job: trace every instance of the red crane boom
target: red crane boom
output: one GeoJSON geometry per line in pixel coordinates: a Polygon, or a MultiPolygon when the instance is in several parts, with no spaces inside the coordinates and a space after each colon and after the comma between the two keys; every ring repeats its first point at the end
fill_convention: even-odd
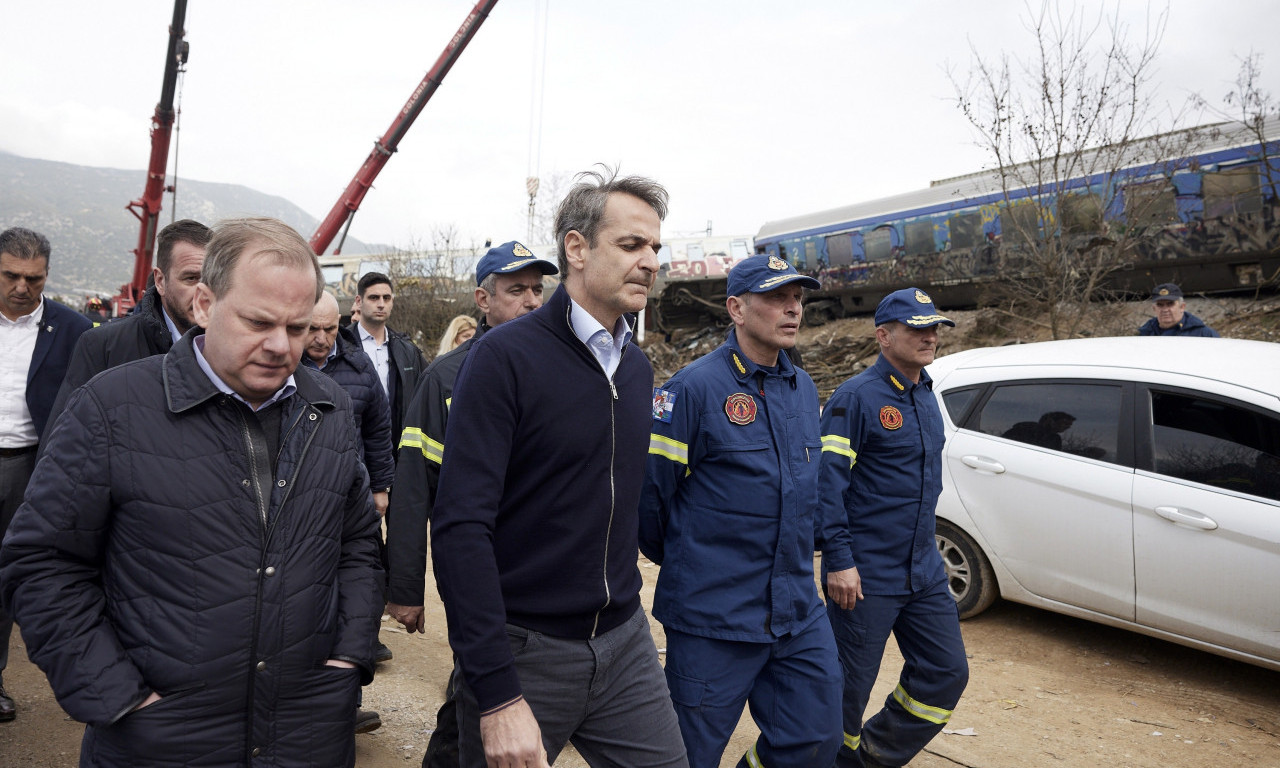
{"type": "Polygon", "coordinates": [[[163,194],[167,189],[165,182],[170,138],[175,116],[173,105],[179,68],[188,59],[189,45],[184,39],[186,0],[175,0],[173,17],[169,32],[161,97],[156,106],[151,126],[151,151],[144,191],[140,198],[129,203],[127,207],[141,222],[138,244],[134,251],[134,270],[132,280],[121,287],[120,294],[112,299],[114,315],[123,315],[138,302],[146,289],[152,268],[152,258],[163,194]]]}
{"type": "MultiPolygon", "coordinates": [[[[399,143],[494,6],[498,0],[479,0],[475,5],[433,66],[415,89],[382,138],[375,142],[374,148],[346,189],[311,238],[310,243],[316,255],[323,255],[344,224],[348,228],[363,199],[383,167],[398,147],[399,143]]],[[[334,252],[339,255],[346,234],[345,230],[334,252]]]]}

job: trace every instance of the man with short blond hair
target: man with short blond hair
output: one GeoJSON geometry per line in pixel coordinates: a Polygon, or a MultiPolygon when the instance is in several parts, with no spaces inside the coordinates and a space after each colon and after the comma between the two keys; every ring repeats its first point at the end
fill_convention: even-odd
{"type": "Polygon", "coordinates": [[[355,438],[349,397],[333,380],[298,364],[323,280],[311,246],[292,229],[275,219],[240,219],[221,223],[211,239],[193,304],[193,320],[204,332],[186,334],[166,353],[112,368],[74,392],[51,431],[26,497],[0,550],[0,595],[21,626],[30,658],[45,672],[61,706],[75,719],[87,723],[81,757],[82,765],[128,766],[161,761],[177,765],[353,765],[356,695],[361,681],[373,678],[372,647],[381,614],[376,536],[378,523],[355,438]]]}

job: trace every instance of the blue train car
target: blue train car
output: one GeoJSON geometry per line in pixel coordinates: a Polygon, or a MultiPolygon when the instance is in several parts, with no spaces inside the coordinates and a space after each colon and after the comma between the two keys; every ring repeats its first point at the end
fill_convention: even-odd
{"type": "MultiPolygon", "coordinates": [[[[941,306],[964,307],[979,305],[991,286],[1027,270],[1034,239],[1053,239],[1072,248],[1111,247],[1119,259],[1107,275],[1107,287],[1122,293],[1143,294],[1160,282],[1178,282],[1186,292],[1212,293],[1275,286],[1280,275],[1280,121],[1264,125],[1265,143],[1240,123],[1226,123],[1148,139],[1129,163],[1092,175],[1050,180],[1035,187],[1003,188],[1000,175],[986,172],[935,182],[925,190],[766,223],[755,237],[756,250],[782,257],[824,284],[806,299],[806,321],[815,322],[871,309],[885,292],[912,285],[927,289],[941,306]],[[1171,136],[1196,149],[1171,159],[1155,159],[1155,146],[1167,147],[1171,136]]],[[[1007,172],[1004,183],[1036,174],[1007,172]]]]}

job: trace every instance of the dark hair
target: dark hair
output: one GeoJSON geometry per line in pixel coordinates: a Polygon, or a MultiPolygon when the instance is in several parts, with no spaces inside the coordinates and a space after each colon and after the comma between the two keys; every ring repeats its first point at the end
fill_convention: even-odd
{"type": "Polygon", "coordinates": [[[633,195],[646,203],[657,213],[659,220],[665,219],[669,196],[664,187],[649,178],[635,176],[617,177],[617,169],[600,164],[601,171],[584,171],[575,177],[576,182],[559,205],[556,215],[555,226],[560,274],[564,278],[569,272],[564,240],[570,231],[576,231],[585,237],[591,247],[595,247],[598,233],[609,195],[613,193],[623,193],[633,195]]]}
{"type": "Polygon", "coordinates": [[[318,260],[307,241],[286,223],[270,218],[242,218],[225,220],[218,223],[207,246],[205,259],[202,265],[201,281],[211,289],[215,297],[221,298],[230,290],[232,274],[243,252],[251,245],[259,245],[256,254],[270,256],[272,264],[294,267],[309,267],[314,271],[316,282],[315,302],[319,300],[324,287],[324,281],[318,260]]]}
{"type": "Polygon", "coordinates": [[[180,242],[187,242],[202,248],[206,247],[213,235],[213,231],[202,223],[188,219],[176,221],[164,227],[158,234],[158,242],[156,260],[156,266],[168,279],[172,265],[172,251],[175,245],[180,242]]]}
{"type": "Polygon", "coordinates": [[[367,290],[374,285],[383,284],[393,287],[390,278],[383,273],[375,272],[369,272],[362,276],[358,282],[358,296],[363,298],[367,290]]]}
{"type": "Polygon", "coordinates": [[[51,245],[47,238],[40,233],[21,227],[13,227],[0,233],[0,253],[7,253],[19,259],[26,260],[41,258],[45,260],[47,270],[51,252],[51,245]]]}

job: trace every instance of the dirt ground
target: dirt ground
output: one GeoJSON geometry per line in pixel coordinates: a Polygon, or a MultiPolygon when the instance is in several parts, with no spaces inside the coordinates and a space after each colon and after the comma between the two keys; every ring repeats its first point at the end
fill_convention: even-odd
{"type": "MultiPolygon", "coordinates": [[[[915,768],[1023,768],[1027,766],[1177,768],[1228,765],[1280,767],[1280,674],[1139,635],[1000,601],[990,611],[963,624],[972,678],[949,726],[910,764],[915,768]]],[[[408,636],[391,620],[384,621],[380,637],[395,653],[365,693],[365,706],[380,712],[383,728],[357,738],[357,765],[366,768],[418,765],[431,733],[451,664],[443,613],[431,585],[428,597],[428,633],[408,636]]],[[[4,682],[20,708],[16,722],[0,723],[0,768],[59,768],[76,765],[82,728],[58,707],[43,675],[29,661],[16,631],[4,682]]],[[[869,318],[855,318],[801,331],[801,348],[806,365],[825,392],[872,360],[864,346],[872,332],[869,318]]],[[[1280,340],[1280,309],[1275,301],[1191,299],[1189,309],[1228,337],[1280,340]]],[[[975,312],[951,313],[959,327],[943,332],[942,353],[984,344],[1043,339],[1044,328],[1014,317],[975,312]]],[[[704,332],[648,345],[660,381],[689,359],[718,345],[722,332],[704,332]]],[[[1146,317],[1149,305],[1137,301],[1099,316],[1092,335],[1129,334],[1146,317]]],[[[758,733],[745,714],[721,764],[733,766],[758,733]]],[[[883,701],[895,684],[902,660],[891,645],[872,701],[883,701]]],[[[640,559],[648,609],[658,568],[640,559]]],[[[569,749],[555,764],[569,768],[581,768],[586,764],[569,749]]],[[[660,624],[652,623],[658,648],[665,646],[660,624]]]]}
{"type": "MultiPolygon", "coordinates": [[[[1025,768],[1030,765],[1069,768],[1199,768],[1218,765],[1280,766],[1280,674],[1139,635],[1000,601],[990,611],[962,625],[970,661],[971,681],[949,725],[910,765],[914,768],[1025,768]]],[[[428,596],[428,633],[408,636],[392,620],[384,621],[380,637],[395,653],[365,693],[366,706],[380,712],[383,728],[357,738],[357,765],[363,768],[418,766],[432,730],[451,662],[441,605],[433,594],[428,596]]],[[[62,768],[76,765],[82,726],[68,719],[57,705],[43,675],[30,663],[15,631],[5,683],[19,705],[19,719],[0,725],[0,768],[62,768]]],[[[721,765],[733,766],[759,733],[744,715],[721,765]]],[[[883,701],[895,684],[902,660],[891,644],[872,701],[883,701]]],[[[648,609],[658,568],[640,559],[648,609]]],[[[585,768],[585,763],[571,750],[560,756],[556,766],[585,768]]],[[[652,623],[658,648],[665,647],[660,624],[652,623]]]]}

